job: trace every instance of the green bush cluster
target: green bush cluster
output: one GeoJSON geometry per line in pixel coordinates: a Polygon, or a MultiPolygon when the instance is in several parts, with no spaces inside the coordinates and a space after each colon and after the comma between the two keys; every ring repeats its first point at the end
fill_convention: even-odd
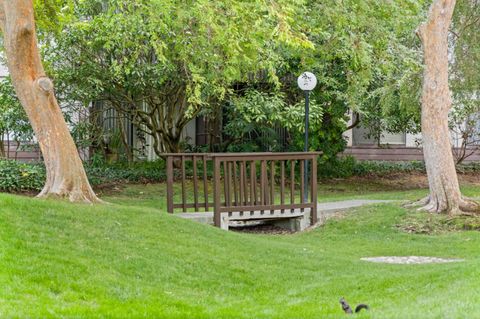
{"type": "MultiPolygon", "coordinates": [[[[165,180],[165,165],[163,160],[149,162],[139,162],[131,164],[118,163],[107,165],[92,165],[86,164],[85,167],[88,177],[92,185],[96,186],[102,184],[128,182],[136,183],[141,182],[160,182],[165,180]]],[[[43,163],[23,163],[11,160],[0,159],[0,191],[13,192],[40,191],[45,183],[46,173],[43,163]]]]}
{"type": "Polygon", "coordinates": [[[86,165],[85,168],[90,181],[92,185],[96,185],[120,182],[130,182],[134,183],[143,182],[159,182],[164,181],[166,177],[165,166],[165,162],[161,159],[156,161],[146,162],[136,162],[128,164],[126,163],[117,163],[97,165],[86,165]]]}
{"type": "Polygon", "coordinates": [[[35,191],[41,190],[44,184],[46,175],[44,166],[39,164],[32,164],[22,163],[11,160],[4,160],[0,159],[0,190],[10,192],[35,191]]]}
{"type": "Polygon", "coordinates": [[[381,176],[399,172],[425,172],[425,166],[423,162],[418,161],[398,162],[376,161],[358,161],[354,158],[350,156],[337,158],[326,161],[320,161],[318,165],[318,176],[320,179],[339,178],[346,178],[354,176],[381,176]]]}
{"type": "MultiPolygon", "coordinates": [[[[346,178],[354,176],[384,176],[389,174],[402,172],[407,173],[414,172],[425,173],[426,171],[425,165],[423,161],[406,161],[400,162],[378,161],[359,161],[350,156],[348,156],[326,161],[320,160],[318,166],[318,175],[320,179],[339,178],[346,178]]],[[[457,165],[456,169],[459,174],[461,174],[480,172],[480,162],[473,162],[469,163],[457,165]]]]}

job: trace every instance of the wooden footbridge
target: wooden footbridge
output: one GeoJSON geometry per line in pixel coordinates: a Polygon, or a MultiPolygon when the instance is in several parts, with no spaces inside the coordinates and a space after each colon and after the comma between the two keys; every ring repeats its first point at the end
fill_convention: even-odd
{"type": "Polygon", "coordinates": [[[320,153],[316,152],[303,152],[301,153],[183,153],[167,154],[167,211],[172,214],[176,211],[187,212],[210,212],[213,208],[213,217],[215,226],[228,229],[229,221],[276,220],[298,219],[306,226],[317,223],[317,158],[320,153]],[[309,166],[307,181],[304,173],[309,166]]]}

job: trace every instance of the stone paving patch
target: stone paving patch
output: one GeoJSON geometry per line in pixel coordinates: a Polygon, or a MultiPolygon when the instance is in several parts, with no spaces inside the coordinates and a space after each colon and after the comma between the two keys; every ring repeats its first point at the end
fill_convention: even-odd
{"type": "Polygon", "coordinates": [[[466,260],[461,259],[441,258],[437,257],[415,256],[382,256],[380,257],[369,257],[361,258],[361,260],[365,261],[378,263],[397,264],[422,264],[439,263],[443,263],[462,262],[466,260]]]}

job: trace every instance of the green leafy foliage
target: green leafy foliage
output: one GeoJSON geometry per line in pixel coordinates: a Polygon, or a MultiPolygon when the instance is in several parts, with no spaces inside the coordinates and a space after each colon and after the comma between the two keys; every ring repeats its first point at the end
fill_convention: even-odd
{"type": "Polygon", "coordinates": [[[41,39],[45,39],[42,37],[49,34],[50,32],[57,33],[61,30],[62,26],[63,25],[72,18],[72,13],[71,9],[73,6],[74,0],[33,0],[33,2],[35,13],[35,19],[38,31],[41,39]]]}
{"type": "Polygon", "coordinates": [[[419,161],[399,162],[377,161],[358,161],[353,157],[347,156],[345,157],[337,158],[333,160],[323,162],[319,162],[317,171],[319,178],[323,179],[338,178],[346,178],[354,176],[383,176],[395,173],[409,173],[414,172],[425,173],[425,164],[419,161]]]}
{"type": "MultiPolygon", "coordinates": [[[[420,118],[419,97],[421,81],[421,59],[418,41],[414,33],[423,16],[427,1],[390,1],[380,3],[374,0],[362,1],[331,1],[307,1],[305,6],[297,8],[298,15],[290,27],[306,35],[313,47],[286,47],[277,42],[276,51],[282,63],[277,63],[275,70],[280,82],[280,87],[274,87],[259,80],[251,86],[268,96],[274,94],[277,100],[274,112],[250,105],[251,112],[264,113],[266,118],[257,117],[263,120],[274,120],[278,117],[284,118],[283,124],[289,128],[289,150],[302,150],[304,129],[303,109],[304,97],[298,88],[296,82],[297,76],[307,69],[317,75],[318,85],[311,95],[314,107],[319,110],[311,117],[310,149],[323,151],[322,161],[334,161],[337,154],[343,150],[346,144],[343,134],[347,130],[348,113],[353,111],[361,115],[361,122],[372,130],[372,134],[379,134],[384,131],[393,132],[417,132],[420,118]]],[[[242,115],[245,103],[237,105],[238,113],[242,115]]],[[[253,96],[246,95],[247,99],[255,100],[253,96]]]]}
{"type": "Polygon", "coordinates": [[[100,163],[96,165],[87,165],[86,168],[87,175],[92,185],[98,185],[116,183],[148,183],[165,181],[166,176],[165,173],[165,163],[162,159],[155,161],[147,162],[121,163],[123,162],[107,164],[105,163],[100,163]]]}
{"type": "MultiPolygon", "coordinates": [[[[401,162],[385,161],[359,161],[349,155],[344,157],[340,157],[330,161],[319,162],[317,171],[319,179],[348,178],[354,176],[367,176],[376,177],[387,176],[391,174],[404,173],[426,173],[425,165],[423,161],[405,161],[401,162]]],[[[458,174],[480,172],[480,164],[476,162],[470,162],[456,166],[458,174]]]]}
{"type": "MultiPolygon", "coordinates": [[[[89,164],[85,165],[88,178],[93,186],[97,186],[106,184],[127,183],[142,183],[163,182],[165,179],[165,162],[161,160],[149,162],[136,162],[131,164],[125,163],[117,163],[111,164],[101,163],[89,164]]],[[[8,192],[23,192],[40,191],[45,183],[46,173],[43,163],[22,163],[17,161],[0,159],[0,190],[8,192]]],[[[190,175],[192,170],[189,170],[190,175]]]]}
{"type": "MultiPolygon", "coordinates": [[[[286,129],[291,134],[299,134],[305,132],[305,106],[301,103],[290,105],[286,104],[285,95],[281,92],[276,92],[268,93],[255,90],[249,90],[242,96],[238,96],[232,99],[230,105],[226,108],[227,120],[226,124],[224,128],[224,133],[234,140],[234,144],[229,150],[235,149],[239,145],[243,145],[244,149],[248,145],[252,145],[252,150],[266,151],[279,150],[283,148],[275,129],[280,128],[286,129]]],[[[310,125],[315,129],[322,125],[322,109],[314,99],[310,105],[310,125]]]]}
{"type": "Polygon", "coordinates": [[[0,134],[2,137],[6,134],[13,138],[14,141],[19,142],[31,142],[33,139],[33,131],[26,114],[15,94],[11,79],[8,77],[0,79],[0,134]]]}
{"type": "MultiPolygon", "coordinates": [[[[381,117],[381,125],[375,125],[379,130],[396,131],[416,131],[419,118],[419,96],[421,64],[421,57],[418,49],[419,43],[414,33],[423,16],[427,1],[397,1],[379,2],[374,0],[360,1],[352,0],[339,2],[340,1],[312,1],[302,23],[304,31],[315,45],[315,50],[307,51],[303,50],[290,57],[290,61],[299,61],[296,68],[310,69],[319,77],[319,87],[315,94],[324,105],[325,131],[329,131],[333,128],[327,124],[332,119],[339,119],[350,109],[364,116],[365,126],[373,126],[368,124],[368,114],[375,122],[377,115],[381,117]],[[329,107],[332,112],[326,111],[329,107]],[[339,108],[341,113],[336,113],[339,108]]],[[[326,139],[320,142],[324,146],[331,141],[326,139]]],[[[346,127],[340,120],[337,124],[346,127]]],[[[334,139],[339,135],[333,132],[334,139]]],[[[297,74],[302,70],[298,69],[297,74]]]]}
{"type": "Polygon", "coordinates": [[[34,164],[20,163],[16,161],[0,159],[0,190],[10,192],[33,191],[39,191],[43,187],[45,179],[45,170],[42,165],[34,164]]]}
{"type": "MultiPolygon", "coordinates": [[[[34,133],[29,120],[20,102],[17,97],[10,77],[0,78],[0,134],[3,138],[12,140],[18,144],[21,149],[25,145],[32,145],[34,142],[34,133]]],[[[72,136],[78,148],[85,148],[91,146],[92,124],[85,120],[81,121],[73,118],[78,114],[78,108],[68,107],[62,109],[63,113],[70,128],[72,136]]]]}
{"type": "Polygon", "coordinates": [[[426,5],[425,1],[391,1],[380,4],[376,1],[264,1],[198,1],[192,2],[147,0],[135,1],[108,0],[66,3],[62,9],[69,17],[44,51],[49,68],[65,101],[81,101],[87,104],[93,100],[106,100],[119,113],[131,118],[137,129],[153,137],[153,149],[159,154],[165,151],[178,151],[182,148],[181,135],[187,122],[199,114],[217,118],[225,105],[240,108],[227,115],[238,115],[226,130],[231,135],[220,144],[247,149],[272,149],[272,145],[261,145],[258,141],[245,145],[244,137],[255,131],[269,132],[275,124],[289,129],[291,149],[301,149],[303,128],[303,97],[296,87],[296,76],[307,69],[317,74],[320,86],[312,93],[312,107],[319,110],[312,112],[312,149],[324,151],[325,161],[336,156],[346,145],[341,135],[347,127],[347,111],[352,110],[363,115],[366,125],[379,130],[398,131],[416,131],[419,118],[418,98],[420,58],[414,31],[421,19],[426,5]],[[249,94],[240,93],[234,88],[239,84],[245,88],[249,94]],[[240,101],[252,98],[250,102],[240,101]]]}
{"type": "Polygon", "coordinates": [[[72,5],[75,19],[64,25],[62,30],[46,48],[45,55],[50,71],[57,80],[58,88],[65,100],[88,103],[93,100],[105,100],[119,113],[130,118],[138,130],[152,136],[154,150],[159,155],[165,151],[175,152],[180,150],[181,135],[187,123],[203,109],[211,108],[228,95],[234,82],[247,80],[249,75],[261,70],[266,70],[271,81],[275,81],[274,73],[276,58],[273,42],[288,41],[303,46],[309,44],[302,35],[296,36],[294,31],[287,26],[289,6],[298,5],[279,2],[249,1],[213,1],[205,0],[192,2],[147,0],[129,1],[110,0],[106,1],[80,1],[72,5]]]}

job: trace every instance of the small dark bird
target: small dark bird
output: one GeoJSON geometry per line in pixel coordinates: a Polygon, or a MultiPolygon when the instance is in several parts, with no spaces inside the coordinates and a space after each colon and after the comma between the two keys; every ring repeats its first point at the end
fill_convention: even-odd
{"type": "MultiPolygon", "coordinates": [[[[342,306],[342,308],[346,314],[352,314],[353,312],[353,310],[343,297],[340,300],[340,302],[342,306]]],[[[357,313],[361,311],[363,309],[367,310],[369,309],[368,305],[364,304],[360,304],[355,307],[355,311],[354,312],[357,313]]]]}

